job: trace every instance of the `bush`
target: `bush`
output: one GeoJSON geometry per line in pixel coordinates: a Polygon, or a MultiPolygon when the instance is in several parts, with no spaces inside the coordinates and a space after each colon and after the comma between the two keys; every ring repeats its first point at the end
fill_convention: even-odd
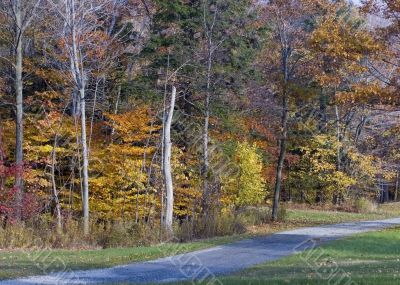
{"type": "Polygon", "coordinates": [[[81,223],[73,219],[66,219],[61,233],[58,234],[53,224],[45,218],[31,223],[15,223],[9,224],[4,228],[0,228],[0,248],[5,249],[42,247],[51,248],[79,249],[88,248],[132,247],[150,245],[159,243],[160,239],[159,232],[159,225],[157,229],[150,225],[142,224],[116,222],[100,223],[92,223],[90,236],[84,237],[81,223]]]}
{"type": "Polygon", "coordinates": [[[278,211],[278,219],[276,220],[281,221],[285,221],[287,218],[287,212],[286,205],[282,204],[280,204],[278,211]]]}
{"type": "Polygon", "coordinates": [[[159,228],[154,228],[150,225],[139,223],[137,224],[132,222],[128,223],[117,222],[112,224],[108,224],[103,231],[99,233],[100,238],[98,241],[99,245],[105,248],[124,247],[128,247],[147,246],[158,243],[160,241],[159,228]]]}
{"type": "MultiPolygon", "coordinates": [[[[58,234],[51,215],[41,215],[37,220],[24,223],[10,223],[4,228],[0,228],[0,248],[4,249],[44,247],[47,248],[70,249],[91,249],[104,248],[145,246],[157,244],[162,240],[166,240],[167,236],[162,230],[159,223],[152,224],[116,221],[104,222],[96,221],[94,218],[91,227],[91,231],[89,236],[84,236],[81,222],[72,218],[65,218],[62,231],[58,234]]],[[[206,217],[202,215],[198,215],[193,219],[188,218],[182,221],[176,221],[174,225],[175,231],[175,237],[182,242],[198,239],[246,233],[246,226],[251,225],[259,225],[270,221],[271,214],[269,208],[248,207],[236,212],[233,210],[221,213],[219,210],[214,210],[206,217]]],[[[281,220],[284,215],[285,211],[282,206],[279,215],[281,220]]]]}
{"type": "Polygon", "coordinates": [[[254,226],[265,224],[271,221],[271,211],[269,208],[265,207],[255,208],[257,207],[249,207],[239,210],[238,216],[240,220],[241,220],[243,224],[254,226]]]}
{"type": "Polygon", "coordinates": [[[355,201],[355,208],[358,213],[367,213],[376,212],[377,210],[377,204],[374,202],[366,198],[360,198],[355,201]]]}
{"type": "Polygon", "coordinates": [[[195,220],[184,220],[176,229],[176,237],[181,241],[189,241],[194,239],[205,238],[209,238],[219,236],[224,236],[236,234],[240,234],[246,232],[246,225],[244,219],[236,215],[232,212],[222,213],[215,211],[206,216],[199,215],[195,220]]]}
{"type": "Polygon", "coordinates": [[[7,248],[11,249],[20,248],[31,247],[32,239],[34,235],[34,230],[26,227],[22,224],[15,223],[5,228],[0,228],[0,248],[7,248]]]}

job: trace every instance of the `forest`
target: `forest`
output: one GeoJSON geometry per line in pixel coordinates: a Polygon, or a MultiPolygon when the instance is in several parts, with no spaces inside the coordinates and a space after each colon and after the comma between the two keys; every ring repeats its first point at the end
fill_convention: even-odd
{"type": "Polygon", "coordinates": [[[355,211],[372,203],[399,200],[400,164],[399,142],[400,118],[400,0],[368,0],[358,3],[340,0],[55,0],[0,0],[0,233],[1,247],[18,247],[20,240],[38,239],[54,247],[135,245],[156,243],[174,235],[183,241],[244,232],[243,219],[251,213],[262,223],[284,222],[287,204],[300,204],[306,207],[324,206],[355,211]]]}

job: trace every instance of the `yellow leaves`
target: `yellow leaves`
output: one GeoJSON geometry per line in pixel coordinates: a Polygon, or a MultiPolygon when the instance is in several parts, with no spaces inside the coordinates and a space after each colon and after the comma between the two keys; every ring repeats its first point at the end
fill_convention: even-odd
{"type": "Polygon", "coordinates": [[[326,188],[328,192],[332,195],[333,194],[337,194],[341,193],[344,194],[348,188],[356,184],[356,179],[341,171],[336,171],[331,174],[332,175],[327,175],[325,178],[326,188]]]}
{"type": "Polygon", "coordinates": [[[377,157],[370,155],[365,155],[358,152],[355,150],[351,149],[348,151],[348,155],[351,161],[351,165],[353,169],[354,174],[361,180],[365,181],[373,179],[382,171],[382,162],[377,157]]]}
{"type": "Polygon", "coordinates": [[[32,135],[31,137],[30,135],[30,139],[35,142],[40,143],[44,143],[48,142],[48,138],[46,138],[42,136],[36,135],[32,135]]]}
{"type": "Polygon", "coordinates": [[[254,145],[250,145],[248,142],[238,143],[235,153],[236,164],[239,169],[239,173],[234,177],[223,177],[224,183],[223,189],[228,197],[225,197],[226,201],[232,200],[236,206],[243,206],[256,205],[261,203],[265,197],[265,181],[262,175],[263,164],[261,156],[257,152],[257,147],[254,145]],[[233,198],[228,198],[230,195],[233,198]]]}
{"type": "Polygon", "coordinates": [[[34,169],[27,171],[24,177],[25,178],[25,182],[28,187],[32,187],[33,186],[35,191],[48,188],[52,186],[51,185],[50,180],[46,178],[48,177],[43,176],[43,174],[41,170],[34,169]]]}
{"type": "Polygon", "coordinates": [[[140,206],[138,210],[141,215],[145,215],[143,205],[145,201],[155,200],[156,191],[148,186],[147,168],[145,168],[150,162],[152,155],[156,150],[154,142],[159,135],[157,132],[159,126],[152,123],[152,117],[147,107],[143,107],[119,115],[109,114],[106,115],[108,120],[105,124],[101,123],[95,125],[93,129],[93,138],[91,146],[90,168],[91,174],[90,182],[91,190],[92,207],[101,217],[109,219],[120,219],[122,214],[126,217],[134,217],[136,209],[132,206],[138,201],[140,206]],[[108,129],[113,130],[112,139],[104,139],[104,133],[105,125],[108,129]],[[121,209],[124,209],[123,214],[121,209]]]}
{"type": "Polygon", "coordinates": [[[106,156],[116,153],[120,156],[132,156],[130,157],[137,156],[141,156],[144,154],[149,154],[154,152],[155,148],[151,146],[145,148],[143,147],[134,146],[128,145],[115,144],[111,144],[106,147],[104,154],[106,156]]]}
{"type": "Polygon", "coordinates": [[[339,142],[335,136],[323,134],[324,135],[315,135],[301,150],[303,154],[300,162],[298,166],[300,169],[293,174],[298,180],[301,187],[315,194],[317,189],[322,193],[325,198],[332,200],[333,195],[343,194],[348,193],[349,187],[357,187],[357,189],[366,189],[374,185],[376,175],[382,172],[381,162],[375,157],[371,155],[365,155],[359,152],[355,147],[351,147],[345,142],[339,142]],[[338,167],[338,153],[340,150],[341,156],[340,167],[338,167]]]}
{"type": "Polygon", "coordinates": [[[35,148],[35,150],[42,153],[49,154],[53,151],[53,146],[49,145],[42,145],[44,146],[39,146],[35,148]]]}
{"type": "Polygon", "coordinates": [[[332,198],[333,194],[344,193],[348,188],[354,184],[354,179],[343,172],[337,170],[337,151],[343,145],[333,136],[322,134],[320,135],[316,135],[311,139],[307,145],[301,148],[303,155],[300,164],[300,170],[297,174],[301,182],[306,184],[308,183],[312,191],[316,191],[315,187],[318,187],[324,195],[326,197],[332,198]]]}
{"type": "MultiPolygon", "coordinates": [[[[174,213],[179,216],[192,215],[195,208],[199,205],[196,205],[201,198],[202,194],[201,187],[202,184],[200,175],[198,171],[198,162],[197,157],[192,157],[190,154],[175,146],[173,147],[172,164],[173,171],[174,191],[175,200],[174,209],[174,213]]],[[[161,189],[161,185],[157,187],[161,189]]]]}

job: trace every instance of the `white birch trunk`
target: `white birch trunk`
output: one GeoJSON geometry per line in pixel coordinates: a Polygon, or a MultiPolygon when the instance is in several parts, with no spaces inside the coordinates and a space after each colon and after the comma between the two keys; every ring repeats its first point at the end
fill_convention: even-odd
{"type": "Polygon", "coordinates": [[[171,135],[171,129],[174,110],[175,106],[176,96],[176,87],[173,87],[170,105],[165,124],[164,137],[164,156],[163,160],[164,168],[163,166],[165,184],[166,192],[166,207],[165,224],[165,228],[169,235],[173,233],[173,217],[174,197],[173,182],[172,178],[171,159],[172,148],[171,135]]]}
{"type": "Polygon", "coordinates": [[[89,167],[89,153],[87,140],[86,117],[86,104],[85,99],[86,77],[83,65],[81,52],[79,49],[79,41],[77,33],[78,28],[77,17],[75,9],[75,0],[66,0],[65,5],[66,3],[67,19],[71,33],[70,62],[71,72],[75,82],[77,90],[79,90],[79,102],[81,118],[81,136],[82,158],[82,169],[81,173],[82,177],[82,201],[83,223],[83,227],[84,235],[88,235],[90,230],[89,225],[89,175],[88,171],[89,167]]]}

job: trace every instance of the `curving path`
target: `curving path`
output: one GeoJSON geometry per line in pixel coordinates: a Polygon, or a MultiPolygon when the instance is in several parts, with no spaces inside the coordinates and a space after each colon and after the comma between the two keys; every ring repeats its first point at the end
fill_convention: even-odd
{"type": "MultiPolygon", "coordinates": [[[[70,285],[77,284],[132,284],[155,283],[164,283],[185,280],[202,280],[206,278],[212,280],[207,284],[222,284],[215,276],[230,274],[248,268],[252,266],[281,258],[299,252],[316,247],[321,243],[365,232],[373,231],[400,226],[400,218],[386,220],[345,223],[341,224],[305,228],[277,233],[269,236],[246,240],[212,248],[156,260],[103,269],[56,273],[45,276],[38,276],[0,282],[0,285],[19,285],[46,284],[51,285],[66,284],[70,285]]],[[[167,253],[173,254],[178,247],[183,245],[172,245],[167,253]]]]}

